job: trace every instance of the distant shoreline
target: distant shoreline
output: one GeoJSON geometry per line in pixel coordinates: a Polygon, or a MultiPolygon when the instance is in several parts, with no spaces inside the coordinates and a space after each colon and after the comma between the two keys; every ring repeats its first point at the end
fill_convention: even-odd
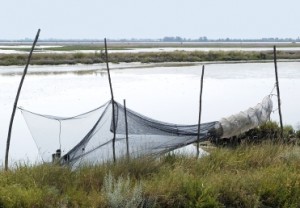
{"type": "MultiPolygon", "coordinates": [[[[218,41],[208,42],[174,42],[152,41],[148,42],[148,41],[142,42],[144,41],[108,41],[108,47],[113,49],[117,47],[125,48],[128,47],[140,48],[163,47],[242,47],[271,48],[275,45],[278,47],[300,47],[300,42],[285,41],[279,42],[238,42],[240,41],[232,42],[223,41],[225,42],[218,41]]],[[[39,41],[36,45],[53,46],[51,45],[70,46],[81,46],[104,47],[103,41],[86,41],[82,40],[74,41],[60,40],[62,41],[39,41]]],[[[19,45],[30,46],[32,45],[32,41],[0,41],[0,46],[14,46],[19,45]]]]}
{"type": "MultiPolygon", "coordinates": [[[[30,69],[26,74],[35,75],[49,75],[74,74],[81,75],[99,73],[106,73],[106,63],[99,63],[97,64],[80,64],[70,65],[66,64],[58,65],[30,65],[30,69]]],[[[242,64],[269,63],[273,63],[273,60],[263,60],[259,61],[223,61],[201,62],[175,62],[153,63],[141,63],[137,62],[131,63],[110,63],[110,70],[119,70],[148,68],[167,67],[179,67],[200,66],[204,65],[231,64],[242,64]]],[[[22,66],[10,65],[12,66],[0,66],[0,76],[4,76],[21,75],[23,74],[24,67],[22,66]]],[[[284,59],[276,61],[280,63],[287,62],[300,62],[300,59],[284,59]]]]}
{"type": "MultiPolygon", "coordinates": [[[[137,53],[125,52],[115,52],[109,54],[109,62],[114,63],[133,63],[137,62],[142,63],[163,63],[167,62],[172,63],[179,63],[183,62],[194,63],[198,62],[221,63],[228,63],[269,62],[273,60],[273,50],[261,51],[236,51],[232,50],[228,51],[179,51],[168,51],[157,52],[141,52],[137,53]]],[[[37,52],[32,55],[31,65],[58,65],[67,64],[71,65],[80,64],[90,64],[105,63],[105,55],[103,50],[90,53],[73,52],[67,53],[43,53],[37,52]]],[[[14,65],[18,66],[25,65],[28,54],[26,53],[21,53],[19,54],[0,54],[0,66],[10,66],[14,65]]],[[[298,61],[300,58],[300,50],[282,50],[278,49],[277,54],[278,61],[298,61]]]]}

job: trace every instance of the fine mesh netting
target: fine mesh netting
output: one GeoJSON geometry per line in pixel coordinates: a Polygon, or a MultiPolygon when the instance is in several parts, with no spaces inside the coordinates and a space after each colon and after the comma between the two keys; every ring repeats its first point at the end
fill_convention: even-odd
{"type": "MultiPolygon", "coordinates": [[[[116,102],[109,101],[102,106],[89,112],[77,116],[66,118],[38,114],[22,109],[21,110],[38,148],[40,155],[45,162],[50,162],[54,153],[59,149],[62,155],[60,163],[75,166],[88,163],[93,164],[107,161],[113,159],[113,140],[115,131],[115,157],[118,158],[128,155],[132,157],[163,154],[176,149],[193,143],[197,141],[198,133],[198,125],[179,125],[161,122],[147,117],[128,109],[125,111],[124,106],[116,102]],[[126,138],[126,128],[128,132],[128,141],[126,138]],[[113,111],[113,102],[114,104],[114,114],[113,111]],[[125,118],[127,118],[127,129],[126,122],[125,118]],[[115,125],[112,124],[115,119],[115,125]]],[[[255,127],[268,120],[272,109],[272,101],[268,95],[260,104],[248,110],[218,121],[201,124],[200,133],[200,141],[204,141],[212,137],[227,137],[238,134],[255,127]]]]}
{"type": "Polygon", "coordinates": [[[83,114],[72,117],[59,117],[47,115],[38,114],[19,108],[21,111],[29,129],[38,149],[39,153],[41,157],[44,162],[50,162],[52,159],[52,154],[56,152],[56,150],[60,149],[62,154],[66,154],[84,138],[99,119],[104,112],[108,103],[106,103],[98,108],[83,114]]]}
{"type": "MultiPolygon", "coordinates": [[[[73,117],[65,118],[36,114],[21,108],[24,117],[38,148],[43,161],[48,162],[52,161],[52,155],[57,149],[61,150],[65,162],[72,164],[83,162],[95,163],[109,160],[113,158],[112,141],[114,135],[112,121],[112,101],[90,112],[73,117]]],[[[182,125],[170,124],[154,120],[139,114],[127,108],[128,139],[129,153],[130,157],[135,157],[143,155],[160,154],[191,144],[197,140],[198,125],[182,125]]],[[[127,154],[125,116],[125,111],[123,106],[115,101],[115,122],[116,131],[115,148],[116,158],[122,157],[127,154]]],[[[215,129],[220,129],[219,122],[212,122],[201,124],[200,139],[204,140],[216,133],[215,129]]]]}
{"type": "Polygon", "coordinates": [[[273,102],[272,104],[271,96],[266,96],[262,101],[262,102],[257,104],[255,107],[249,108],[249,109],[222,119],[220,121],[223,131],[221,138],[228,138],[237,135],[259,126],[269,120],[273,107],[273,102]]]}

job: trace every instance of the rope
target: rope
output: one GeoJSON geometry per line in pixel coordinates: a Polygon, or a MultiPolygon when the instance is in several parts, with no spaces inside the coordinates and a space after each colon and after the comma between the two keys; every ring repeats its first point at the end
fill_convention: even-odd
{"type": "Polygon", "coordinates": [[[269,94],[269,96],[271,96],[272,99],[272,96],[276,96],[277,98],[277,94],[269,94]]]}
{"type": "Polygon", "coordinates": [[[270,93],[270,95],[274,95],[273,92],[275,89],[277,85],[277,83],[275,83],[273,88],[270,93]]]}

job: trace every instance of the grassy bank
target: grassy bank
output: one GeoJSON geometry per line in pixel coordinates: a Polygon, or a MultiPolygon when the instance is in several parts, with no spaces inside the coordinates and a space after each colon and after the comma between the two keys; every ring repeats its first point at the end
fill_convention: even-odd
{"type": "Polygon", "coordinates": [[[74,171],[62,167],[47,165],[39,165],[29,166],[25,164],[17,164],[14,170],[8,172],[0,171],[0,207],[137,207],[141,204],[145,207],[300,207],[300,187],[300,155],[298,146],[265,143],[257,145],[242,145],[234,149],[216,148],[210,155],[197,160],[190,157],[168,155],[159,160],[143,159],[127,161],[119,161],[115,164],[107,164],[91,167],[84,167],[74,171]]]}
{"type": "MultiPolygon", "coordinates": [[[[109,54],[109,61],[115,63],[125,62],[127,63],[131,62],[152,63],[175,62],[194,62],[213,61],[211,62],[220,61],[258,61],[273,60],[273,51],[267,51],[256,52],[252,51],[209,51],[211,52],[195,51],[190,52],[186,51],[175,51],[173,52],[159,52],[137,53],[113,53],[109,54]]],[[[37,53],[33,54],[31,64],[36,65],[47,65],[70,64],[86,64],[103,63],[105,60],[103,52],[96,52],[94,53],[80,53],[62,54],[52,53],[54,54],[37,53]]],[[[13,65],[26,65],[27,54],[0,54],[0,65],[4,66],[13,65]]],[[[277,58],[280,59],[300,59],[300,51],[278,51],[277,58]]]]}

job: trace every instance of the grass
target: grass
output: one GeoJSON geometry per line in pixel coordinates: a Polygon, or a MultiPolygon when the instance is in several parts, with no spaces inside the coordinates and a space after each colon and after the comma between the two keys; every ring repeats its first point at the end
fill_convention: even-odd
{"type": "Polygon", "coordinates": [[[245,144],[233,149],[223,148],[217,148],[208,156],[198,159],[183,156],[167,155],[159,159],[142,158],[129,161],[120,159],[116,164],[109,163],[97,166],[88,166],[72,171],[69,168],[49,165],[35,165],[17,164],[14,169],[8,172],[0,171],[0,207],[300,207],[300,187],[300,158],[299,147],[283,144],[275,144],[267,142],[256,145],[249,145],[245,144]]]}
{"type": "MultiPolygon", "coordinates": [[[[208,61],[212,62],[219,61],[264,61],[273,59],[273,51],[267,51],[256,52],[252,51],[212,51],[208,52],[198,51],[194,51],[190,52],[186,51],[176,51],[172,52],[158,52],[136,53],[113,53],[109,54],[109,61],[115,63],[125,62],[127,63],[131,62],[152,63],[177,62],[201,62],[208,61]]],[[[36,65],[47,65],[70,64],[79,64],[77,63],[85,64],[104,63],[105,59],[103,50],[102,52],[88,53],[81,53],[59,54],[35,53],[32,57],[31,64],[36,65]]],[[[28,54],[0,54],[0,65],[4,66],[13,65],[25,65],[28,54]]],[[[278,59],[300,59],[300,51],[279,51],[277,54],[278,59]]]]}

